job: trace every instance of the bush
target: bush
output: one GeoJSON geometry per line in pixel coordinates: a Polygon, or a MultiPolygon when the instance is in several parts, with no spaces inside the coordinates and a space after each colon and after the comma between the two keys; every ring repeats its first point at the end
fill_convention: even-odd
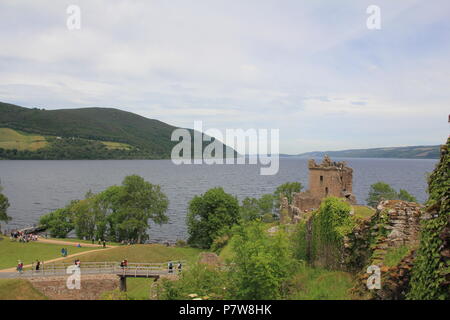
{"type": "Polygon", "coordinates": [[[269,235],[264,224],[257,221],[234,227],[231,243],[233,254],[232,263],[230,266],[230,289],[226,297],[233,299],[259,300],[270,299],[280,299],[283,295],[283,285],[289,277],[296,264],[292,256],[292,252],[289,246],[288,238],[284,232],[280,231],[273,235],[269,235]]]}
{"type": "Polygon", "coordinates": [[[194,294],[203,299],[208,298],[219,300],[224,298],[226,293],[227,273],[216,268],[208,265],[198,263],[196,264],[190,265],[189,269],[183,271],[179,280],[175,281],[167,279],[163,279],[157,284],[156,289],[157,298],[163,300],[183,300],[190,299],[189,295],[194,295],[194,294]]]}

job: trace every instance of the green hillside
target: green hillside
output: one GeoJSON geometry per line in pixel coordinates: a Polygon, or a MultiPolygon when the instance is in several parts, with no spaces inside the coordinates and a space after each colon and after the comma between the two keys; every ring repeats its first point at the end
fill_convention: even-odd
{"type": "Polygon", "coordinates": [[[361,149],[357,149],[337,151],[323,151],[303,153],[294,156],[308,158],[322,158],[326,154],[331,157],[354,158],[393,158],[416,159],[438,159],[440,154],[440,145],[434,145],[432,146],[417,146],[395,147],[361,149]]]}
{"type": "Polygon", "coordinates": [[[0,102],[0,128],[14,129],[16,131],[0,131],[0,159],[166,159],[170,158],[171,150],[178,142],[171,141],[171,133],[177,128],[157,120],[149,119],[132,113],[110,108],[90,108],[57,110],[31,109],[0,102]],[[30,142],[42,141],[39,149],[30,142]],[[28,138],[28,145],[23,137],[28,134],[36,138],[28,138]],[[16,137],[11,139],[11,135],[16,137]]]}

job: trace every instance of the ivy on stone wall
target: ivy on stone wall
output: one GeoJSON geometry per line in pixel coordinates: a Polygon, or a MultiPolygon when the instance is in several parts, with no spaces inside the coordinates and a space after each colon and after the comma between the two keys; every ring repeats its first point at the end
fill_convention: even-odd
{"type": "Polygon", "coordinates": [[[450,165],[449,149],[450,147],[450,137],[446,145],[442,147],[441,161],[429,178],[429,182],[428,191],[430,196],[427,205],[427,211],[430,215],[428,220],[423,221],[422,225],[420,246],[417,255],[412,272],[411,289],[407,296],[408,299],[423,300],[450,299],[450,291],[448,285],[449,263],[449,258],[441,254],[446,248],[448,250],[449,241],[450,219],[450,179],[449,175],[450,165]]]}
{"type": "Polygon", "coordinates": [[[319,208],[309,219],[301,221],[297,226],[297,230],[294,237],[296,257],[314,265],[330,268],[340,268],[342,263],[342,253],[344,237],[351,232],[355,225],[355,221],[350,214],[351,206],[343,199],[331,197],[324,200],[319,208]]]}

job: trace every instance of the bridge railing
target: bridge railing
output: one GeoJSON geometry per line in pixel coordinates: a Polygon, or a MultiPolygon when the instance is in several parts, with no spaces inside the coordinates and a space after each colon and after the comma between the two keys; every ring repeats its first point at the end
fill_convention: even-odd
{"type": "MultiPolygon", "coordinates": [[[[178,263],[181,262],[183,270],[186,266],[186,261],[182,260],[180,261],[172,262],[173,266],[172,270],[169,270],[168,266],[169,262],[165,263],[128,263],[127,266],[121,266],[119,262],[80,262],[80,270],[82,274],[115,274],[130,277],[146,276],[149,277],[155,275],[177,273],[182,270],[178,270],[178,263]]],[[[63,275],[67,274],[67,268],[76,264],[67,262],[63,263],[42,264],[39,270],[35,270],[34,265],[31,270],[24,272],[24,275],[31,276],[40,276],[63,275]]]]}

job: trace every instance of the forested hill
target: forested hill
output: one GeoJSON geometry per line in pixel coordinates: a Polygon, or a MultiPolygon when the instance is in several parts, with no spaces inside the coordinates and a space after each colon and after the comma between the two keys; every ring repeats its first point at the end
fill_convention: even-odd
{"type": "Polygon", "coordinates": [[[5,132],[0,134],[0,158],[7,159],[148,159],[166,159],[170,158],[171,151],[176,142],[171,141],[171,135],[175,127],[160,121],[143,117],[132,113],[110,108],[93,108],[49,110],[35,108],[31,109],[0,102],[0,127],[5,132]],[[41,141],[40,145],[29,143],[28,140],[41,141]]]}
{"type": "Polygon", "coordinates": [[[326,151],[310,152],[297,155],[297,157],[310,158],[322,158],[326,154],[331,157],[354,158],[393,158],[416,159],[438,159],[440,154],[440,145],[435,145],[431,146],[417,146],[395,147],[360,149],[356,149],[337,151],[326,151]]]}

